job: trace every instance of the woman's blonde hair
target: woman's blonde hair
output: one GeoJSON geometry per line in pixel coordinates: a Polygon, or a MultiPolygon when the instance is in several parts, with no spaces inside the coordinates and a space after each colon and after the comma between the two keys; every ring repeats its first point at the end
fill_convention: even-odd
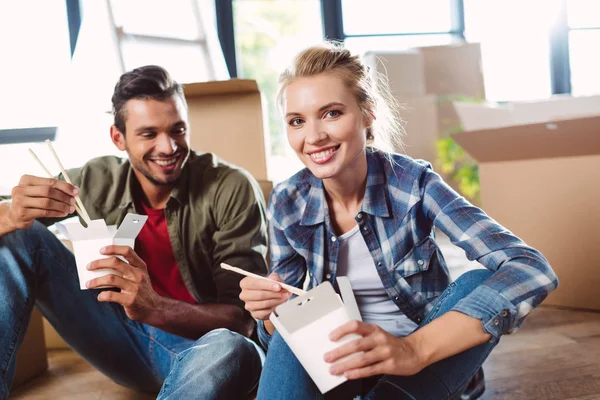
{"type": "Polygon", "coordinates": [[[340,43],[328,41],[318,45],[309,47],[296,55],[291,64],[279,77],[279,92],[277,96],[278,106],[283,110],[284,92],[287,86],[297,78],[313,76],[324,73],[333,73],[340,77],[348,89],[354,94],[363,113],[370,118],[374,116],[372,127],[367,128],[367,145],[389,152],[399,151],[402,147],[403,123],[399,116],[400,106],[391,94],[386,76],[369,69],[358,55],[354,55],[340,43]]]}

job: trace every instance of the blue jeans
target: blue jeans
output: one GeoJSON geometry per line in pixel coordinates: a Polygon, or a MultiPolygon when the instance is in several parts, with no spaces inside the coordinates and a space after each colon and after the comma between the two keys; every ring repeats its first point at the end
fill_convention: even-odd
{"type": "MultiPolygon", "coordinates": [[[[402,376],[384,375],[356,381],[348,381],[323,396],[280,335],[276,331],[271,339],[259,385],[258,400],[335,399],[352,399],[359,395],[366,400],[385,399],[404,400],[430,400],[458,399],[497,343],[495,339],[456,355],[433,364],[413,376],[402,376]]],[[[421,325],[422,326],[452,309],[452,307],[480,284],[491,276],[491,272],[487,270],[473,270],[462,275],[446,289],[421,325]]]]}
{"type": "Polygon", "coordinates": [[[73,349],[100,371],[118,383],[142,391],[157,393],[159,399],[244,399],[256,387],[262,367],[263,353],[255,343],[243,336],[225,329],[216,329],[195,340],[186,339],[128,319],[121,305],[114,303],[101,303],[96,300],[100,290],[80,290],[74,257],[71,252],[42,225],[36,222],[30,229],[14,232],[0,239],[0,399],[7,398],[15,370],[15,357],[29,322],[31,311],[35,305],[73,349]]]}

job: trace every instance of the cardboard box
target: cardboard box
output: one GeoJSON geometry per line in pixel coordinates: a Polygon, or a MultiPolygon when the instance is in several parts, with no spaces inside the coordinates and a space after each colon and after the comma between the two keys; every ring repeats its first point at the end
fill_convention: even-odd
{"type": "Polygon", "coordinates": [[[266,180],[259,180],[258,182],[262,191],[266,206],[267,205],[268,207],[269,198],[270,200],[270,195],[273,189],[273,182],[266,180]]]}
{"type": "Polygon", "coordinates": [[[365,54],[364,61],[372,70],[380,73],[388,78],[393,95],[406,95],[410,96],[431,94],[440,96],[444,95],[461,95],[481,99],[485,99],[485,89],[481,61],[481,49],[479,43],[458,43],[449,45],[421,47],[395,52],[369,52],[365,54]]]}
{"type": "Polygon", "coordinates": [[[326,281],[309,291],[305,295],[299,296],[277,307],[270,317],[271,321],[305,369],[320,391],[324,394],[347,380],[344,376],[337,376],[330,374],[329,369],[331,365],[324,361],[324,354],[350,341],[360,338],[360,335],[347,335],[336,342],[329,340],[328,335],[335,329],[347,322],[354,320],[362,321],[349,281],[347,277],[339,277],[337,280],[344,303],[334,290],[330,282],[326,281]]]}
{"type": "Polygon", "coordinates": [[[573,97],[569,95],[557,95],[543,100],[497,104],[491,103],[476,103],[454,102],[454,106],[459,117],[464,130],[468,131],[475,130],[497,128],[510,126],[532,124],[581,117],[600,115],[600,96],[585,96],[573,97]]]}
{"type": "Polygon", "coordinates": [[[32,313],[29,325],[20,348],[17,354],[16,363],[16,371],[12,386],[13,389],[42,374],[48,369],[47,352],[44,339],[44,332],[41,314],[35,308],[32,313]]]}
{"type": "Polygon", "coordinates": [[[465,98],[481,100],[485,98],[485,91],[481,61],[481,51],[479,43],[460,43],[441,46],[420,47],[400,52],[370,52],[365,55],[365,62],[371,69],[373,75],[381,74],[387,77],[392,94],[400,103],[413,102],[418,105],[415,116],[403,111],[402,116],[409,120],[406,139],[407,144],[417,143],[417,151],[412,154],[408,145],[406,151],[409,156],[426,159],[432,162],[435,157],[435,140],[460,129],[460,121],[452,102],[465,98]],[[419,120],[414,129],[409,128],[411,118],[419,120]],[[435,126],[430,122],[425,122],[425,118],[435,118],[435,126]],[[432,111],[432,98],[437,111],[432,111]]]}
{"type": "Polygon", "coordinates": [[[212,152],[227,161],[235,164],[245,169],[258,180],[267,180],[267,152],[269,139],[265,115],[266,107],[256,82],[252,80],[232,79],[233,80],[195,83],[183,85],[186,99],[188,104],[191,129],[190,141],[193,150],[205,152],[212,152]]]}
{"type": "Polygon", "coordinates": [[[598,297],[600,256],[598,249],[600,242],[600,163],[600,116],[458,133],[453,135],[454,140],[479,162],[482,205],[484,211],[531,246],[539,250],[547,257],[560,280],[559,288],[546,299],[543,304],[588,309],[600,310],[600,295],[598,297]]]}
{"type": "MultiPolygon", "coordinates": [[[[118,229],[114,226],[107,226],[104,220],[92,220],[87,229],[77,220],[69,222],[64,222],[56,223],[56,226],[62,235],[72,242],[76,261],[81,290],[86,290],[85,285],[89,280],[109,274],[121,275],[116,271],[109,268],[91,271],[87,270],[86,267],[90,262],[103,258],[110,257],[100,254],[100,249],[105,246],[110,245],[122,245],[134,248],[135,239],[141,230],[148,217],[144,215],[139,215],[130,213],[125,216],[118,229]]],[[[120,255],[119,258],[123,259],[120,255]]]]}
{"type": "Polygon", "coordinates": [[[436,142],[438,138],[438,107],[436,101],[436,96],[430,95],[412,97],[404,96],[398,96],[398,100],[403,108],[400,113],[404,123],[405,135],[403,139],[403,148],[396,151],[417,159],[423,159],[428,161],[434,163],[437,157],[436,142]]]}
{"type": "Polygon", "coordinates": [[[392,95],[397,96],[422,96],[427,94],[425,82],[425,69],[423,55],[417,48],[400,51],[374,52],[368,52],[364,55],[363,60],[370,68],[386,77],[390,85],[392,95]]]}
{"type": "Polygon", "coordinates": [[[421,47],[419,49],[423,56],[426,93],[440,95],[461,95],[479,99],[485,99],[485,90],[481,60],[481,48],[479,43],[457,43],[448,45],[421,47]]]}

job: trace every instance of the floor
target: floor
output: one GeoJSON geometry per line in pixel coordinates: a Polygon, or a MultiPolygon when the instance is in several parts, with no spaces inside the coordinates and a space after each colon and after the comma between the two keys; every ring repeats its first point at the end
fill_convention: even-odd
{"type": "MultiPolygon", "coordinates": [[[[527,319],[522,329],[513,335],[504,336],[484,366],[487,389],[481,400],[600,400],[600,313],[570,310],[546,307],[539,307],[527,319]]],[[[9,399],[30,400],[44,400],[51,398],[70,400],[98,399],[109,400],[152,399],[152,396],[136,393],[113,383],[68,349],[49,352],[49,371],[14,392],[9,399]]],[[[447,238],[438,237],[453,278],[469,269],[478,268],[478,264],[468,262],[460,249],[450,247],[447,238]]]]}

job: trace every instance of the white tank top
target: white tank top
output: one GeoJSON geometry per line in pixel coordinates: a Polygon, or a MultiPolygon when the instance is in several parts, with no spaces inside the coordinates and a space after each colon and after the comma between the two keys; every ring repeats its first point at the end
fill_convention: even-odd
{"type": "Polygon", "coordinates": [[[338,237],[339,243],[339,252],[336,276],[347,276],[352,286],[363,321],[369,323],[376,324],[386,331],[397,337],[407,336],[418,326],[402,313],[386,293],[366,243],[359,231],[359,227],[357,224],[353,229],[338,237]]]}

